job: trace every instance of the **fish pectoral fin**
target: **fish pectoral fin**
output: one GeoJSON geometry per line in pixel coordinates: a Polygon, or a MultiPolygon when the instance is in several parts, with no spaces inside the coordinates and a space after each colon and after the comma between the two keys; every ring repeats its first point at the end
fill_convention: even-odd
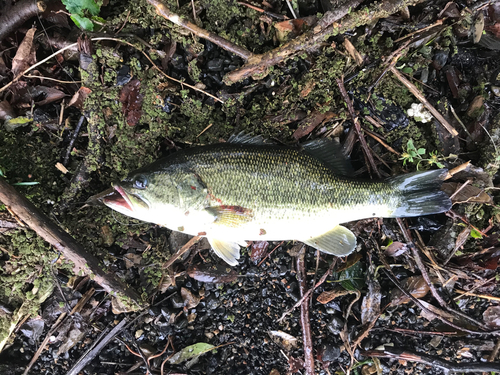
{"type": "Polygon", "coordinates": [[[340,225],[339,225],[328,232],[316,237],[303,241],[304,243],[321,251],[330,254],[337,256],[345,256],[350,254],[356,247],[356,237],[350,230],[340,225]]]}
{"type": "Polygon", "coordinates": [[[233,206],[223,205],[219,206],[208,207],[204,209],[214,217],[214,224],[232,228],[236,228],[240,226],[253,220],[253,214],[252,210],[239,206],[233,206]]]}
{"type": "Polygon", "coordinates": [[[208,237],[208,241],[217,255],[221,258],[227,263],[232,266],[238,265],[238,260],[240,257],[240,247],[239,243],[220,240],[208,237]]]}

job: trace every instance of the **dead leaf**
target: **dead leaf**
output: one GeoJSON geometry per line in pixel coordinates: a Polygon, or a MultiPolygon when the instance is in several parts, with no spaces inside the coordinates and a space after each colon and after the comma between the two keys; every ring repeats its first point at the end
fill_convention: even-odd
{"type": "Polygon", "coordinates": [[[350,55],[355,61],[358,66],[360,66],[363,64],[363,60],[364,60],[360,53],[359,53],[349,40],[350,39],[344,39],[344,46],[350,55]]]}
{"type": "Polygon", "coordinates": [[[329,111],[322,113],[318,110],[314,110],[313,112],[299,123],[298,126],[293,135],[293,137],[297,140],[308,135],[322,123],[330,120],[338,116],[334,113],[329,111]]]}
{"type": "Polygon", "coordinates": [[[128,269],[134,266],[140,265],[142,259],[141,255],[132,253],[128,253],[124,255],[123,260],[124,258],[126,268],[128,269]]]}
{"type": "Polygon", "coordinates": [[[190,291],[186,288],[182,287],[181,290],[181,296],[183,300],[184,304],[184,306],[188,309],[194,308],[195,307],[199,304],[200,300],[200,298],[196,296],[190,291]]]}
{"type": "Polygon", "coordinates": [[[16,117],[16,115],[14,111],[10,105],[8,101],[5,100],[0,102],[0,120],[9,120],[16,117]]]}
{"type": "Polygon", "coordinates": [[[305,87],[301,90],[300,95],[303,98],[307,97],[310,93],[316,84],[316,82],[312,80],[310,80],[306,82],[305,87]]]}
{"type": "Polygon", "coordinates": [[[463,184],[458,183],[454,182],[446,182],[442,184],[442,190],[451,196],[458,190],[459,190],[452,199],[452,203],[474,203],[493,204],[493,198],[489,195],[482,189],[468,184],[462,188],[463,184]]]}
{"type": "Polygon", "coordinates": [[[25,100],[28,102],[34,101],[33,102],[38,105],[43,105],[51,103],[59,100],[68,95],[57,89],[51,87],[41,86],[28,87],[27,94],[25,100]]]}
{"type": "Polygon", "coordinates": [[[140,88],[141,82],[137,79],[133,79],[128,83],[124,85],[120,93],[119,101],[123,104],[122,109],[124,115],[129,126],[135,126],[139,121],[142,115],[142,103],[145,96],[140,92],[140,88]]]}
{"type": "Polygon", "coordinates": [[[368,282],[367,280],[368,287],[368,291],[367,295],[363,298],[361,312],[361,319],[362,325],[376,320],[380,314],[380,305],[382,297],[380,290],[380,285],[377,280],[372,277],[368,276],[368,282]]]}
{"type": "Polygon", "coordinates": [[[451,314],[425,301],[421,300],[419,300],[420,304],[426,309],[422,309],[421,313],[421,316],[430,321],[434,320],[436,317],[433,315],[437,315],[447,320],[451,321],[455,321],[455,317],[451,314]]]}
{"type": "MultiPolygon", "coordinates": [[[[428,284],[422,276],[411,276],[401,281],[400,283],[404,290],[417,299],[422,298],[428,293],[430,289],[428,284]]],[[[410,297],[406,296],[399,288],[394,288],[391,292],[391,305],[394,306],[407,303],[411,301],[410,297]]]]}
{"type": "Polygon", "coordinates": [[[468,239],[471,232],[471,228],[468,226],[467,226],[459,233],[456,240],[455,245],[453,252],[453,254],[464,245],[467,240],[468,239]]]}
{"type": "Polygon", "coordinates": [[[218,265],[215,267],[205,264],[203,265],[198,265],[189,267],[187,271],[188,275],[195,280],[207,283],[227,283],[232,282],[237,280],[237,273],[230,268],[223,265],[218,265]]]}
{"type": "Polygon", "coordinates": [[[92,90],[86,87],[82,86],[81,86],[78,91],[74,94],[69,103],[68,106],[73,106],[81,111],[83,111],[84,104],[85,100],[92,91],[92,90]]]}
{"type": "Polygon", "coordinates": [[[269,331],[269,334],[271,338],[276,344],[280,346],[284,349],[288,351],[289,351],[297,346],[297,339],[293,336],[289,334],[282,331],[269,331]]]}
{"type": "Polygon", "coordinates": [[[251,253],[250,257],[251,259],[254,263],[258,263],[265,255],[267,251],[269,244],[267,241],[257,241],[252,243],[251,248],[251,253]]]}
{"type": "Polygon", "coordinates": [[[36,30],[36,28],[31,28],[27,32],[16,53],[12,62],[12,71],[15,77],[16,76],[23,72],[32,65],[36,62],[36,56],[33,41],[36,30]]]}
{"type": "Polygon", "coordinates": [[[403,243],[396,241],[394,242],[385,248],[384,253],[386,256],[395,257],[399,256],[408,251],[408,245],[403,243]]]}
{"type": "Polygon", "coordinates": [[[498,330],[500,327],[500,306],[496,305],[498,306],[491,306],[487,308],[483,314],[483,318],[484,322],[490,329],[494,330],[498,330]]]}
{"type": "Polygon", "coordinates": [[[338,289],[327,291],[322,292],[317,298],[317,301],[322,304],[326,304],[338,297],[346,295],[352,293],[351,291],[341,288],[338,288],[338,289]]]}
{"type": "Polygon", "coordinates": [[[289,40],[301,34],[306,30],[312,26],[317,23],[317,17],[315,16],[302,17],[304,18],[287,20],[275,23],[274,26],[276,30],[276,36],[280,42],[284,42],[289,40]]]}

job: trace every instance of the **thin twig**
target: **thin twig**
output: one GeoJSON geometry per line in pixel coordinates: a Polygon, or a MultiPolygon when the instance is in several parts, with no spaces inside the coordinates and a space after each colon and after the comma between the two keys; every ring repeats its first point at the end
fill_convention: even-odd
{"type": "Polygon", "coordinates": [[[200,241],[202,237],[198,236],[196,236],[192,238],[175,253],[175,254],[171,256],[169,260],[162,265],[162,268],[165,269],[169,268],[176,260],[186,252],[195,244],[200,241]]]}
{"type": "Polygon", "coordinates": [[[368,357],[389,358],[422,363],[432,367],[438,368],[446,372],[469,373],[494,372],[500,372],[500,363],[482,363],[478,362],[472,363],[455,363],[443,360],[440,358],[419,353],[414,353],[403,349],[393,348],[384,348],[384,350],[374,350],[362,351],[361,355],[368,357]]]}
{"type": "Polygon", "coordinates": [[[336,264],[336,260],[337,258],[336,257],[328,269],[323,275],[319,281],[313,287],[307,291],[301,299],[295,303],[292,307],[282,314],[282,315],[278,320],[277,322],[279,323],[296,308],[302,304],[303,300],[309,296],[315,289],[325,282],[326,279],[331,273],[336,264]]]}
{"type": "Polygon", "coordinates": [[[343,83],[343,78],[341,79],[336,79],[337,84],[339,88],[344,101],[347,105],[348,110],[352,120],[355,131],[361,144],[364,155],[368,159],[369,165],[374,173],[380,178],[381,178],[380,172],[379,172],[372,155],[368,147],[361,128],[358,117],[356,116],[352,102],[349,97],[343,83]]]}
{"type": "Polygon", "coordinates": [[[414,85],[399,72],[394,66],[389,66],[391,71],[412,93],[431,113],[445,128],[452,136],[457,136],[458,134],[457,130],[446,120],[424,96],[418,89],[415,85],[414,85]]]}
{"type": "Polygon", "coordinates": [[[300,321],[302,329],[302,333],[304,350],[304,365],[307,375],[314,375],[314,357],[312,340],[309,313],[309,303],[308,299],[303,297],[307,295],[307,282],[305,266],[305,245],[302,245],[296,260],[297,274],[297,278],[299,285],[300,294],[302,298],[301,311],[301,317],[300,321]]]}
{"type": "Polygon", "coordinates": [[[86,117],[82,114],[73,133],[69,144],[64,158],[63,161],[63,166],[67,166],[71,152],[71,151],[82,126],[82,125],[85,121],[86,117]]]}

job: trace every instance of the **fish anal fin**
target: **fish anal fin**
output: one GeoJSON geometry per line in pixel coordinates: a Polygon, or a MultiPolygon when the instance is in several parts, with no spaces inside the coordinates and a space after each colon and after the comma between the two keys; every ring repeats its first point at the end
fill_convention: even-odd
{"type": "Polygon", "coordinates": [[[227,263],[232,266],[238,265],[238,260],[240,257],[240,246],[235,242],[221,240],[208,237],[208,240],[211,246],[215,253],[227,263]]]}
{"type": "Polygon", "coordinates": [[[215,206],[206,208],[205,210],[215,217],[214,224],[220,225],[232,228],[236,228],[240,226],[253,220],[253,214],[252,210],[239,206],[220,205],[222,206],[215,206]]]}
{"type": "Polygon", "coordinates": [[[337,256],[345,256],[350,254],[356,248],[356,237],[350,230],[338,224],[335,228],[319,236],[303,241],[304,243],[321,251],[330,254],[337,256]]]}

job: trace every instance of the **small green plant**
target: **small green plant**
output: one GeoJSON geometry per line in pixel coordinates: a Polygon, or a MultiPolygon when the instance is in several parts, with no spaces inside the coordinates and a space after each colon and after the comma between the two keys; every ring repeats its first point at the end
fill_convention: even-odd
{"type": "Polygon", "coordinates": [[[443,168],[446,166],[440,161],[443,161],[450,157],[439,156],[437,151],[430,152],[428,157],[426,157],[426,149],[422,148],[416,149],[411,138],[407,142],[406,149],[401,156],[400,160],[403,160],[403,165],[406,165],[407,162],[413,163],[417,163],[417,170],[420,170],[421,163],[426,163],[428,167],[435,165],[439,168],[443,168]]]}
{"type": "Polygon", "coordinates": [[[100,20],[98,16],[102,2],[100,1],[97,2],[93,0],[61,0],[70,14],[70,17],[77,26],[84,30],[93,31],[94,25],[91,19],[100,20]]]}
{"type": "MultiPolygon", "coordinates": [[[[21,186],[27,186],[39,184],[39,182],[34,182],[34,181],[32,182],[23,182],[13,183],[10,185],[21,186]]],[[[7,178],[4,171],[0,165],[0,177],[7,178]]]]}

